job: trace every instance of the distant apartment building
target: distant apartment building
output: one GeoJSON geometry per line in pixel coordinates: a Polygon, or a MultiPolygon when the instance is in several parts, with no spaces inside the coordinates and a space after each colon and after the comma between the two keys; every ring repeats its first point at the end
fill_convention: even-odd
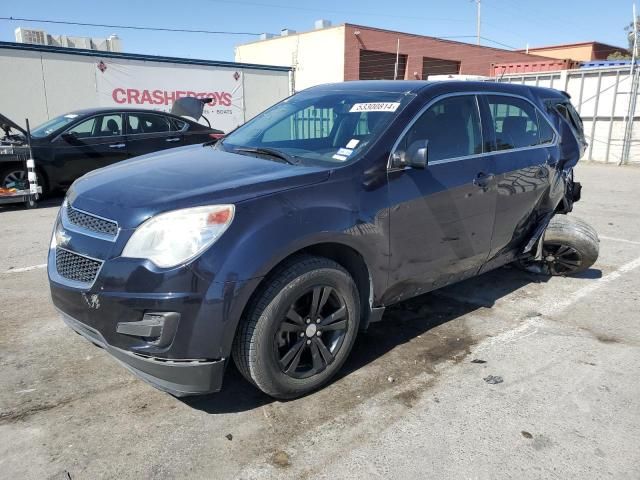
{"type": "Polygon", "coordinates": [[[43,30],[35,29],[17,28],[15,31],[15,38],[18,43],[63,47],[112,52],[122,52],[122,40],[115,34],[105,38],[82,37],[63,35],[53,35],[43,30]]]}
{"type": "Polygon", "coordinates": [[[494,63],[552,60],[546,57],[420,35],[386,30],[358,25],[344,24],[333,26],[327,20],[318,20],[313,31],[299,33],[285,28],[279,36],[263,34],[260,40],[236,46],[235,61],[243,62],[289,66],[295,68],[295,89],[300,90],[317,84],[363,79],[427,79],[431,76],[454,75],[468,75],[489,76],[493,74],[494,63]]]}

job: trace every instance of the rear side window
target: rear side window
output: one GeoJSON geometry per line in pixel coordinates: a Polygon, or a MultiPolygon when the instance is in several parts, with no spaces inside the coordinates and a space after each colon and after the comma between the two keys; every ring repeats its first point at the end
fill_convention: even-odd
{"type": "Polygon", "coordinates": [[[183,131],[181,130],[186,129],[187,123],[187,122],[181,120],[175,119],[171,119],[172,125],[172,130],[179,131],[183,131]]]}
{"type": "Polygon", "coordinates": [[[571,103],[567,101],[567,102],[558,103],[554,105],[555,110],[565,119],[580,136],[584,136],[582,120],[577,112],[571,103]]]}
{"type": "Polygon", "coordinates": [[[493,122],[496,138],[496,150],[504,150],[534,146],[547,141],[541,141],[541,137],[548,137],[548,132],[541,136],[539,131],[538,124],[539,119],[535,107],[528,102],[522,99],[514,97],[494,95],[488,95],[487,98],[493,122]]]}
{"type": "Polygon", "coordinates": [[[138,113],[128,113],[128,120],[129,134],[159,133],[168,132],[172,129],[168,118],[164,116],[156,114],[138,113]]]}
{"type": "Polygon", "coordinates": [[[482,153],[482,139],[478,109],[475,96],[468,95],[445,98],[435,103],[424,112],[413,125],[400,144],[400,148],[406,151],[411,150],[413,143],[428,140],[428,158],[429,162],[472,155],[482,153]]]}
{"type": "Polygon", "coordinates": [[[538,120],[539,140],[539,144],[543,144],[552,143],[554,139],[555,133],[553,129],[547,120],[540,111],[536,111],[538,120]]]}

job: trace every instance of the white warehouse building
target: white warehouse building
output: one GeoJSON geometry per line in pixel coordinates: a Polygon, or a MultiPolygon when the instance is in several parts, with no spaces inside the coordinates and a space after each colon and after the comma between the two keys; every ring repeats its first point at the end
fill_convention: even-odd
{"type": "Polygon", "coordinates": [[[27,117],[33,127],[58,115],[85,108],[117,106],[169,111],[175,99],[187,96],[214,98],[205,108],[204,114],[213,127],[228,132],[290,94],[291,68],[287,67],[143,55],[6,42],[0,42],[0,103],[2,114],[23,125],[27,117]]]}

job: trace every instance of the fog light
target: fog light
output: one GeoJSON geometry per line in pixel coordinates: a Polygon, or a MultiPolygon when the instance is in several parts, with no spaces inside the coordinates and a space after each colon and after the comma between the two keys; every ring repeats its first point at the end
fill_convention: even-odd
{"type": "Polygon", "coordinates": [[[169,345],[172,341],[178,325],[180,314],[176,312],[149,312],[144,314],[143,320],[136,322],[121,322],[117,324],[116,331],[118,333],[131,336],[141,337],[156,346],[161,347],[169,345]]]}

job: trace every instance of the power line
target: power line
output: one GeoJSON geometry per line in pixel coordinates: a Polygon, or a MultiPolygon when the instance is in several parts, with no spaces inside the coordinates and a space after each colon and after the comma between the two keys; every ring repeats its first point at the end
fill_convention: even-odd
{"type": "Polygon", "coordinates": [[[513,50],[518,50],[518,48],[513,46],[502,43],[487,37],[481,36],[479,38],[493,43],[513,50]]]}
{"type": "Polygon", "coordinates": [[[151,27],[128,25],[123,25],[101,24],[77,22],[50,20],[34,19],[14,17],[0,17],[0,20],[9,21],[15,21],[41,23],[96,27],[105,28],[139,30],[156,31],[171,32],[190,33],[211,34],[228,35],[257,36],[261,35],[260,33],[250,32],[241,32],[219,31],[192,29],[169,28],[161,27],[151,27]]]}

